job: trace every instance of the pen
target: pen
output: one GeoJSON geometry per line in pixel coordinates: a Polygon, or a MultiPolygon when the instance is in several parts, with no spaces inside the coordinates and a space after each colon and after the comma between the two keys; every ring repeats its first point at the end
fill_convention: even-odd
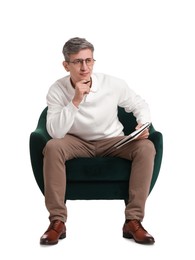
{"type": "Polygon", "coordinates": [[[86,84],[90,82],[90,80],[89,80],[84,83],[85,84],[86,84]]]}

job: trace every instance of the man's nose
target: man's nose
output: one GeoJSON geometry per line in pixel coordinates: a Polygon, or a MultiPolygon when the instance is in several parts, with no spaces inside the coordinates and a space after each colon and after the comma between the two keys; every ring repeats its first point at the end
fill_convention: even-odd
{"type": "Polygon", "coordinates": [[[81,67],[82,70],[86,70],[87,66],[86,61],[84,60],[82,60],[81,67]]]}

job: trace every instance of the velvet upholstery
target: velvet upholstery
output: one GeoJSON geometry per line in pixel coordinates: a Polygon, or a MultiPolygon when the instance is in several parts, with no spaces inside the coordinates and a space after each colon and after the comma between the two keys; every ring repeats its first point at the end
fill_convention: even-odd
{"type": "MultiPolygon", "coordinates": [[[[64,200],[85,199],[83,200],[102,199],[122,199],[127,201],[128,197],[128,189],[131,166],[131,162],[122,158],[106,157],[96,157],[94,158],[83,158],[73,159],[66,162],[67,180],[67,185],[66,194],[64,200]]],[[[51,138],[47,132],[46,127],[46,120],[47,106],[41,113],[36,129],[30,134],[30,156],[33,173],[36,181],[43,195],[44,195],[43,164],[43,158],[42,151],[47,141],[51,138]]],[[[150,191],[151,192],[155,184],[159,174],[162,160],[163,150],[163,138],[162,134],[154,129],[153,125],[151,125],[149,139],[154,143],[156,151],[155,161],[152,180],[151,182],[150,191]]],[[[132,113],[127,113],[123,108],[119,107],[118,110],[118,116],[124,127],[124,131],[126,135],[133,131],[136,125],[136,120],[132,113]]]]}

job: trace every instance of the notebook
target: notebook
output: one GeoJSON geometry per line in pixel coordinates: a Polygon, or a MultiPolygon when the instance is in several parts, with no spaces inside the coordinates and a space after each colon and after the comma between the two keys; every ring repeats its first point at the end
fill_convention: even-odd
{"type": "Polygon", "coordinates": [[[141,127],[130,134],[126,136],[121,140],[114,145],[115,148],[117,149],[121,147],[127,143],[135,139],[146,129],[150,127],[151,123],[149,122],[146,123],[141,126],[141,127]]]}

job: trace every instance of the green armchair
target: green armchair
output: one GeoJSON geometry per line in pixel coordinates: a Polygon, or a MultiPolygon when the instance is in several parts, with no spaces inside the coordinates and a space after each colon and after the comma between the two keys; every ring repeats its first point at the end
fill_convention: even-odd
{"type": "MultiPolygon", "coordinates": [[[[121,158],[107,157],[97,157],[93,158],[79,158],[70,160],[66,162],[67,180],[67,186],[64,201],[69,200],[84,200],[107,199],[105,200],[114,199],[121,199],[127,202],[128,198],[128,189],[131,166],[130,161],[121,158]]],[[[47,106],[40,115],[37,127],[30,135],[30,156],[32,168],[36,182],[43,195],[44,195],[43,163],[43,156],[42,151],[47,141],[51,138],[47,132],[46,127],[46,120],[47,106]]],[[[149,139],[153,142],[156,149],[156,153],[153,174],[151,182],[150,191],[151,192],[157,180],[160,170],[163,152],[163,138],[162,134],[154,129],[153,125],[151,125],[149,139]]],[[[124,132],[126,136],[135,129],[136,121],[132,113],[128,113],[122,108],[118,106],[118,115],[120,120],[124,127],[124,132]]]]}

